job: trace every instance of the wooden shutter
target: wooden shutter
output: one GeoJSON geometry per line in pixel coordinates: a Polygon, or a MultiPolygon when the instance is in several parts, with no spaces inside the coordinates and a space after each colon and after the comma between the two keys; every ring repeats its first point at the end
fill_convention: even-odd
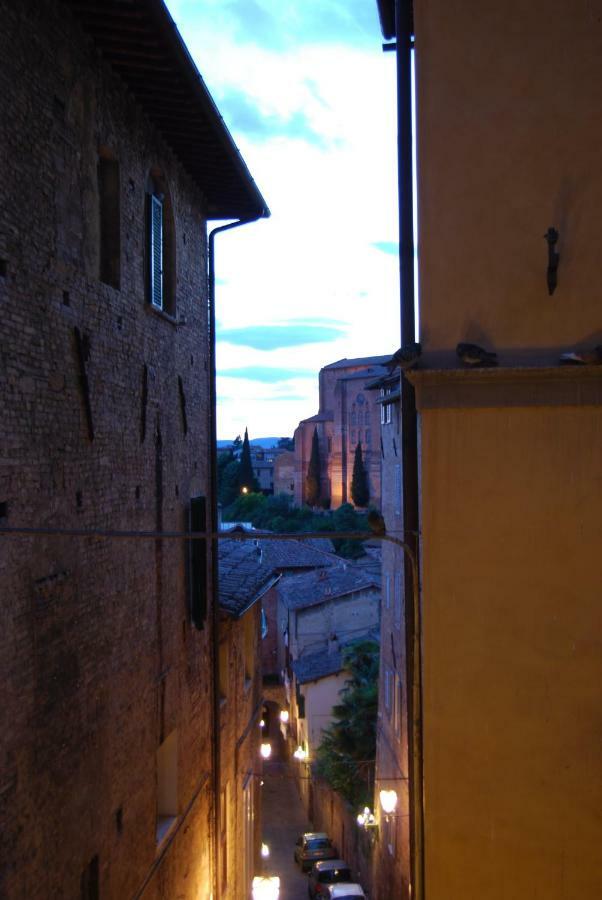
{"type": "MultiPolygon", "coordinates": [[[[199,630],[203,629],[207,614],[207,549],[206,540],[202,539],[189,540],[189,591],[191,620],[194,626],[199,630]]],[[[206,497],[196,497],[191,499],[189,510],[189,532],[206,532],[207,511],[206,497]]]]}
{"type": "Polygon", "coordinates": [[[149,275],[150,297],[151,305],[163,310],[163,202],[153,194],[150,198],[149,231],[149,275]]]}

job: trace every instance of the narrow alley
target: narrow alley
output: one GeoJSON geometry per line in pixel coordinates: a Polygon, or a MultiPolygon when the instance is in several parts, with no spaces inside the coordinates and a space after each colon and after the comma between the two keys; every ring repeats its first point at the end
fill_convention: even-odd
{"type": "Polygon", "coordinates": [[[271,726],[269,737],[272,747],[272,757],[264,763],[264,770],[262,792],[262,814],[263,832],[262,839],[269,847],[270,855],[264,865],[264,873],[280,877],[280,889],[279,900],[306,900],[308,893],[308,876],[302,873],[294,860],[294,848],[297,837],[302,833],[311,829],[311,824],[306,817],[297,787],[293,764],[287,756],[287,748],[275,721],[271,726]]]}

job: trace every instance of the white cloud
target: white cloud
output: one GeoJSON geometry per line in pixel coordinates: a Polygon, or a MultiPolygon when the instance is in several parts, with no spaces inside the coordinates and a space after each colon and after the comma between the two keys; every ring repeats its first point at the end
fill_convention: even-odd
{"type": "MultiPolygon", "coordinates": [[[[358,44],[356,33],[340,34],[336,43],[300,43],[287,52],[276,52],[278,34],[263,45],[233,42],[233,20],[226,7],[190,4],[182,0],[170,0],[169,7],[228,125],[228,108],[244,111],[248,103],[270,122],[285,123],[267,135],[230,129],[271,210],[273,218],[222,234],[216,239],[217,299],[217,314],[221,327],[231,328],[282,323],[302,317],[327,317],[349,323],[343,336],[335,341],[264,351],[221,343],[218,349],[218,369],[269,366],[294,370],[314,368],[314,379],[293,379],[277,385],[231,378],[219,379],[218,436],[231,437],[247,424],[253,434],[290,434],[299,420],[317,412],[317,371],[338,358],[393,352],[399,342],[398,260],[374,248],[375,241],[397,241],[395,66],[393,55],[380,52],[381,37],[375,25],[373,44],[358,44]],[[287,136],[286,123],[297,114],[295,138],[287,136]],[[281,400],[282,395],[306,399],[281,400]],[[309,128],[303,140],[304,122],[309,128]]],[[[303,0],[285,5],[301,22],[306,11],[303,0]]],[[[284,22],[274,16],[274,30],[284,22]]]]}

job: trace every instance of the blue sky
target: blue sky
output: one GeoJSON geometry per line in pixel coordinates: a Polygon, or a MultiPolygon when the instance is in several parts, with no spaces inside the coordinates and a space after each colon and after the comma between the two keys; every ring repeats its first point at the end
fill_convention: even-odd
{"type": "Polygon", "coordinates": [[[299,420],[317,412],[317,374],[321,367],[339,358],[391,353],[399,346],[394,53],[383,54],[375,0],[167,0],[167,5],[229,129],[272,212],[272,217],[217,237],[218,437],[231,438],[248,426],[251,436],[292,434],[299,420]]]}

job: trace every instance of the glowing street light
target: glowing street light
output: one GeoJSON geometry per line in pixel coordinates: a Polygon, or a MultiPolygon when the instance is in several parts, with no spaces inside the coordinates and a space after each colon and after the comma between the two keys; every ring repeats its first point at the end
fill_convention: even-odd
{"type": "Polygon", "coordinates": [[[260,728],[264,728],[265,726],[265,720],[263,719],[261,719],[259,723],[260,728]]]}
{"type": "Polygon", "coordinates": [[[363,813],[358,814],[357,819],[357,823],[362,827],[367,828],[372,827],[376,825],[376,821],[374,816],[368,807],[364,807],[363,813]]]}
{"type": "Polygon", "coordinates": [[[380,790],[379,797],[381,806],[385,814],[393,814],[396,808],[398,799],[395,790],[380,790]]]}
{"type": "Polygon", "coordinates": [[[263,858],[267,858],[270,856],[270,852],[269,847],[266,843],[262,843],[261,846],[261,857],[263,858]]]}
{"type": "Polygon", "coordinates": [[[300,761],[305,761],[308,755],[307,751],[301,746],[299,745],[295,751],[294,750],[293,756],[300,761]]]}
{"type": "Polygon", "coordinates": [[[253,900],[278,900],[279,895],[280,879],[278,876],[254,876],[252,884],[252,894],[253,900]]]}
{"type": "Polygon", "coordinates": [[[241,489],[242,494],[247,494],[248,492],[248,487],[244,486],[241,489]]]}
{"type": "Polygon", "coordinates": [[[282,723],[287,723],[289,720],[289,714],[288,710],[284,709],[280,711],[280,719],[282,723]]]}
{"type": "Polygon", "coordinates": [[[260,749],[261,756],[265,759],[268,759],[271,755],[272,749],[270,743],[262,743],[260,749]]]}

